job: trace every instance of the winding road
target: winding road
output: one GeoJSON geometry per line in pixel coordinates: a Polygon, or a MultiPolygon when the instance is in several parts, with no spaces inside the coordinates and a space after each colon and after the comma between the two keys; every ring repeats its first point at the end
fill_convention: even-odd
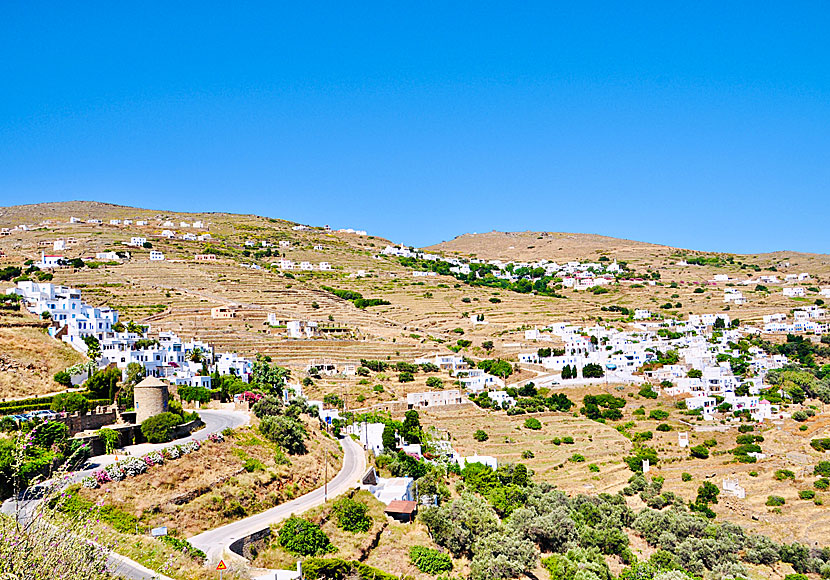
{"type": "Polygon", "coordinates": [[[265,511],[189,538],[189,542],[206,553],[210,562],[217,562],[221,559],[232,559],[239,558],[230,551],[230,545],[236,541],[266,529],[272,524],[276,523],[290,516],[302,513],[326,502],[328,498],[341,494],[357,485],[366,468],[366,460],[363,448],[348,436],[339,440],[344,453],[341,471],[325,486],[320,487],[298,498],[265,511]]]}
{"type": "MultiPolygon", "coordinates": [[[[341,470],[329,483],[293,500],[249,517],[197,535],[189,539],[190,543],[205,552],[209,562],[215,563],[221,559],[232,560],[241,558],[230,551],[230,545],[236,541],[261,531],[293,514],[299,514],[324,503],[327,499],[341,494],[357,485],[366,468],[366,460],[363,448],[348,436],[339,440],[344,453],[341,470]]],[[[178,444],[191,440],[205,440],[210,434],[243,425],[249,421],[249,415],[243,412],[216,410],[198,410],[206,427],[189,436],[172,442],[178,444]]],[[[111,572],[115,575],[132,580],[171,580],[167,576],[151,570],[124,556],[111,552],[108,559],[111,572]]],[[[2,512],[25,521],[32,517],[43,496],[43,487],[50,483],[46,482],[28,490],[16,498],[9,499],[2,506],[2,512]]],[[[96,469],[116,461],[113,455],[91,457],[83,471],[75,472],[72,479],[78,481],[96,469]]],[[[136,457],[170,445],[166,444],[142,444],[129,446],[123,449],[136,457]]]]}
{"type": "MultiPolygon", "coordinates": [[[[180,444],[192,440],[204,440],[212,433],[218,433],[227,428],[239,427],[249,421],[249,415],[243,412],[224,410],[198,410],[199,414],[205,424],[204,428],[184,438],[166,444],[141,444],[128,446],[122,450],[122,459],[125,451],[132,455],[141,456],[152,451],[174,444],[180,444]]],[[[33,486],[16,497],[5,501],[0,508],[0,512],[16,518],[24,524],[33,516],[51,482],[46,482],[33,486]]],[[[131,580],[170,580],[169,578],[112,551],[108,557],[109,568],[113,574],[131,580]]],[[[73,472],[71,482],[77,482],[101,467],[115,462],[115,455],[92,456],[81,471],[73,472]]]]}

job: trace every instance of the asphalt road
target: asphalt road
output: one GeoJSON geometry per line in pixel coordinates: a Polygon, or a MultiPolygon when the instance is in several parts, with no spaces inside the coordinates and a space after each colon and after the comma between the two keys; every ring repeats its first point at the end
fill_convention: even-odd
{"type": "Polygon", "coordinates": [[[363,448],[348,436],[339,440],[344,452],[342,469],[329,483],[326,496],[325,486],[318,488],[298,498],[260,513],[189,538],[189,542],[206,553],[210,562],[216,562],[231,555],[229,547],[235,541],[260,531],[294,514],[299,514],[324,503],[326,499],[334,497],[356,486],[366,469],[366,460],[363,448]]]}
{"type": "MultiPolygon", "coordinates": [[[[204,428],[187,437],[163,444],[142,444],[129,446],[122,450],[121,459],[125,458],[124,451],[134,456],[141,456],[151,451],[175,444],[180,444],[192,440],[204,440],[212,433],[220,432],[227,428],[234,428],[249,422],[249,415],[243,412],[219,410],[198,410],[199,414],[205,424],[204,428]]],[[[21,493],[18,497],[7,500],[0,507],[0,512],[16,518],[25,523],[32,517],[44,494],[44,487],[52,486],[51,482],[45,482],[21,493]]],[[[112,552],[108,558],[108,563],[113,574],[131,580],[170,580],[168,577],[153,571],[119,554],[112,552]]],[[[105,455],[90,458],[82,471],[73,472],[71,482],[78,482],[98,468],[115,462],[115,455],[105,455]]]]}

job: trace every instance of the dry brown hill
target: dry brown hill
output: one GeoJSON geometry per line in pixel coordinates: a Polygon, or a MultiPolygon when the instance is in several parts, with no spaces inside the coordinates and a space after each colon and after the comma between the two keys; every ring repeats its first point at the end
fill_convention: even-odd
{"type": "Polygon", "coordinates": [[[547,259],[555,261],[585,260],[603,255],[624,260],[634,258],[640,258],[647,254],[656,255],[669,255],[677,249],[659,245],[592,234],[549,232],[506,232],[493,231],[485,233],[466,233],[451,240],[431,246],[426,250],[444,252],[484,259],[519,260],[528,260],[547,259]]]}

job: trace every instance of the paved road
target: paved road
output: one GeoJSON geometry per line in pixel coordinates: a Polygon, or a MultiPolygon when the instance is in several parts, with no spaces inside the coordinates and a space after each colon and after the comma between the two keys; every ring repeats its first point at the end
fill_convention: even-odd
{"type": "MultiPolygon", "coordinates": [[[[205,440],[210,433],[220,432],[227,428],[234,428],[249,422],[249,415],[244,412],[217,410],[198,410],[199,414],[205,424],[204,428],[187,437],[166,444],[142,444],[129,446],[124,449],[119,457],[124,459],[123,451],[128,451],[132,456],[141,456],[151,451],[174,444],[178,444],[193,440],[205,440]]],[[[9,499],[0,506],[0,512],[17,518],[24,523],[30,520],[41,501],[46,490],[53,483],[45,482],[29,489],[16,498],[9,499]]],[[[170,580],[168,577],[153,571],[113,551],[108,558],[109,567],[115,575],[132,580],[170,580]]],[[[73,473],[71,480],[77,482],[102,466],[115,462],[115,455],[104,455],[90,458],[84,469],[73,473]]]]}
{"type": "MultiPolygon", "coordinates": [[[[231,555],[229,547],[235,541],[265,529],[293,514],[299,514],[326,502],[324,487],[320,487],[298,498],[242,520],[199,534],[189,539],[190,543],[207,554],[209,562],[216,562],[231,555]]],[[[334,497],[356,486],[366,469],[365,453],[361,446],[349,437],[339,440],[344,452],[343,464],[341,470],[328,484],[328,498],[334,497]]]]}

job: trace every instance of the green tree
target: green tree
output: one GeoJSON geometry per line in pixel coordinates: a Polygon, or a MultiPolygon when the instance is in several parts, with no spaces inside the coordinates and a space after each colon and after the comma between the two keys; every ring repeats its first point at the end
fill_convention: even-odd
{"type": "Polygon", "coordinates": [[[252,372],[251,381],[266,393],[274,395],[281,396],[286,380],[290,375],[290,370],[275,365],[271,365],[265,357],[258,355],[257,359],[252,366],[252,372]]]}
{"type": "Polygon", "coordinates": [[[473,437],[476,441],[483,442],[489,439],[489,437],[487,433],[483,430],[479,429],[474,432],[473,437]]]}
{"type": "Polygon", "coordinates": [[[405,418],[400,432],[402,439],[406,442],[411,444],[416,443],[420,443],[422,440],[423,434],[420,422],[418,411],[414,410],[410,410],[405,413],[405,418]]]}
{"type": "Polygon", "coordinates": [[[89,408],[89,402],[84,396],[79,393],[64,393],[55,396],[52,401],[50,409],[57,412],[77,413],[85,414],[89,408]]]}
{"type": "Polygon", "coordinates": [[[69,388],[72,386],[71,377],[67,372],[63,371],[58,371],[54,376],[54,381],[64,387],[69,388]]]}
{"type": "Polygon", "coordinates": [[[305,454],[307,450],[305,442],[307,435],[306,429],[299,420],[286,416],[281,415],[279,416],[265,416],[261,421],[259,428],[261,433],[269,440],[279,445],[289,453],[296,455],[305,454]]]}
{"type": "Polygon", "coordinates": [[[316,556],[335,550],[329,539],[319,526],[307,520],[292,516],[283,524],[278,534],[278,541],[280,546],[290,553],[302,556],[316,556]]]}
{"type": "Polygon", "coordinates": [[[114,450],[118,445],[120,441],[120,436],[115,430],[107,428],[102,428],[97,431],[96,434],[104,443],[105,450],[105,454],[112,454],[114,450]]]}
{"type": "Polygon", "coordinates": [[[387,424],[384,428],[382,435],[382,442],[385,450],[390,451],[396,451],[397,447],[396,430],[392,425],[387,424]]]}
{"type": "Polygon", "coordinates": [[[582,376],[585,378],[602,378],[604,375],[604,371],[601,365],[594,363],[589,363],[583,367],[582,372],[582,376]]]}
{"type": "Polygon", "coordinates": [[[143,421],[140,428],[143,435],[148,442],[153,443],[161,443],[170,441],[172,438],[173,431],[176,426],[182,423],[182,416],[173,413],[165,412],[148,418],[143,421]]]}
{"type": "Polygon", "coordinates": [[[101,357],[100,343],[97,338],[91,335],[83,336],[83,340],[87,347],[87,356],[91,361],[95,361],[101,357]]]}
{"type": "Polygon", "coordinates": [[[349,497],[343,497],[335,502],[333,509],[334,514],[336,515],[338,527],[346,531],[354,533],[363,532],[367,532],[371,527],[372,523],[372,519],[368,512],[368,506],[364,503],[349,497]]]}
{"type": "Polygon", "coordinates": [[[84,387],[90,392],[90,397],[94,399],[106,399],[113,401],[119,389],[118,385],[121,379],[121,371],[115,367],[112,367],[96,372],[84,383],[84,387]]]}

